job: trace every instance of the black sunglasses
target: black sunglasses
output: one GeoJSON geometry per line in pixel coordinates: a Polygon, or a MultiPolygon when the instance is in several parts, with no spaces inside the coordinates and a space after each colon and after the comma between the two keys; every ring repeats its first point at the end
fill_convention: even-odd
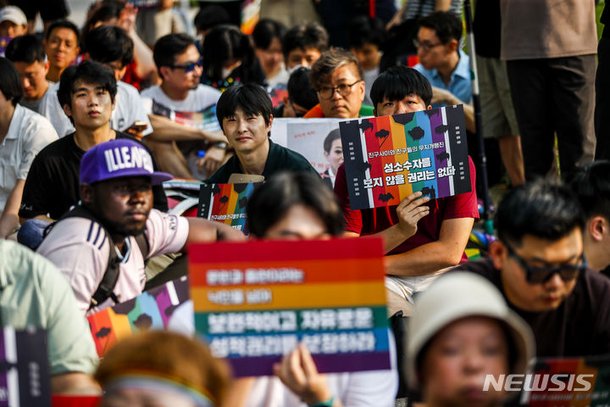
{"type": "Polygon", "coordinates": [[[579,258],[577,264],[569,264],[569,263],[557,265],[534,266],[530,265],[527,261],[517,254],[511,246],[505,242],[503,242],[508,250],[509,256],[516,260],[525,272],[528,283],[533,284],[541,284],[547,282],[553,275],[558,274],[565,283],[573,280],[578,276],[579,272],[583,272],[589,267],[583,253],[579,258]]]}
{"type": "Polygon", "coordinates": [[[184,70],[185,73],[189,73],[193,71],[198,67],[201,68],[202,66],[202,60],[200,59],[199,61],[195,62],[190,62],[185,64],[177,65],[170,65],[170,68],[175,69],[180,69],[184,70]]]}

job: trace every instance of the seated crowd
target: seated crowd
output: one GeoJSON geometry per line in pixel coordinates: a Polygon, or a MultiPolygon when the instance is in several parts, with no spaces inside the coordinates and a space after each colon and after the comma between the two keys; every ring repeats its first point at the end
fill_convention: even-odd
{"type": "Polygon", "coordinates": [[[511,185],[498,201],[493,220],[495,232],[477,260],[466,256],[470,236],[482,214],[479,202],[488,200],[486,169],[472,147],[468,152],[469,192],[436,199],[416,191],[397,205],[355,210],[350,203],[349,182],[339,130],[329,132],[322,152],[329,163],[321,172],[304,155],[287,147],[274,132],[278,121],[298,123],[410,114],[440,106],[463,105],[465,129],[472,135],[478,131],[468,55],[461,48],[462,24],[453,2],[444,2],[419,20],[413,37],[419,64],[380,67],[386,32],[382,21],[357,15],[350,24],[349,43],[340,48],[322,24],[312,21],[288,27],[272,19],[262,18],[249,36],[229,23],[231,17],[215,2],[200,9],[197,38],[181,31],[158,36],[149,47],[136,23],[137,11],[130,2],[99,0],[92,7],[82,31],[68,19],[46,21],[44,35],[28,34],[28,19],[17,6],[0,7],[0,36],[10,39],[0,57],[0,324],[20,329],[32,326],[46,330],[52,394],[98,396],[103,406],[392,406],[400,398],[430,406],[500,406],[514,401],[506,390],[483,391],[486,375],[526,374],[533,358],[610,356],[610,161],[589,161],[556,177],[540,178],[524,172],[518,136],[500,140],[500,154],[519,152],[511,161],[502,156],[511,185]],[[119,342],[99,361],[86,317],[133,298],[152,287],[185,274],[184,261],[191,243],[228,241],[364,239],[377,236],[383,246],[388,319],[399,324],[389,331],[391,367],[386,370],[321,374],[307,345],[300,344],[274,364],[272,377],[233,378],[227,362],[214,356],[205,342],[195,337],[193,300],[184,301],[172,314],[168,331],[146,331],[119,342]],[[247,203],[246,213],[249,236],[228,225],[178,212],[162,184],[175,177],[191,184],[260,182],[247,203]]]}

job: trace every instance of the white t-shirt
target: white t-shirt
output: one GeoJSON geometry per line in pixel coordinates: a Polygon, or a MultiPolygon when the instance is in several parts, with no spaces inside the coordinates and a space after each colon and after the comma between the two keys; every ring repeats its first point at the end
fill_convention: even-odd
{"type": "Polygon", "coordinates": [[[58,139],[57,133],[49,121],[42,116],[20,105],[16,105],[7,134],[0,144],[0,214],[4,209],[8,198],[15,185],[17,180],[25,180],[33,160],[40,150],[50,143],[58,139]]]}
{"type": "MultiPolygon", "coordinates": [[[[389,331],[391,370],[364,371],[345,373],[330,373],[325,375],[328,387],[333,396],[339,398],[345,407],[368,407],[372,406],[385,407],[394,407],[395,399],[398,388],[398,373],[396,363],[396,350],[393,335],[389,331]]],[[[305,407],[306,405],[275,376],[257,377],[251,388],[246,403],[247,407],[305,407]]],[[[193,335],[195,331],[194,326],[194,309],[192,299],[179,306],[170,319],[167,329],[187,335],[193,335]]]]}
{"type": "Polygon", "coordinates": [[[149,114],[155,114],[167,117],[171,120],[177,123],[207,131],[220,131],[220,126],[217,120],[215,107],[222,92],[209,86],[200,84],[196,89],[189,91],[187,97],[183,100],[175,100],[168,97],[163,91],[160,86],[153,86],[146,89],[142,92],[142,98],[145,98],[146,110],[149,114]]]}
{"type": "MultiPolygon", "coordinates": [[[[38,253],[46,257],[58,267],[68,280],[75,294],[79,307],[83,313],[87,311],[92,297],[100,283],[106,270],[111,248],[99,224],[88,219],[77,217],[64,219],[56,224],[37,250],[38,253]]],[[[147,221],[145,233],[149,247],[148,259],[160,254],[179,252],[185,245],[189,230],[188,222],[185,218],[164,213],[153,209],[147,221]]],[[[134,237],[129,237],[127,241],[127,251],[120,266],[120,273],[113,293],[118,297],[119,302],[123,302],[141,294],[146,283],[144,258],[134,237]]],[[[110,298],[92,310],[91,314],[114,304],[110,298]]]]}
{"type": "MultiPolygon", "coordinates": [[[[153,130],[146,111],[141,97],[136,88],[120,80],[117,84],[117,94],[115,100],[115,106],[110,121],[112,130],[125,131],[129,128],[137,121],[145,122],[148,126],[142,133],[143,137],[153,132],[153,130]]],[[[75,131],[74,127],[60,105],[57,95],[59,83],[50,86],[43,99],[40,106],[40,113],[48,118],[56,129],[59,136],[62,137],[75,131]]]]}

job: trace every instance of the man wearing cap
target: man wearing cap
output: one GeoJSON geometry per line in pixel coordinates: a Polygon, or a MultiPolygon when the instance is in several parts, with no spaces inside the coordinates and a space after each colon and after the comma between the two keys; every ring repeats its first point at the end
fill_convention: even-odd
{"type": "Polygon", "coordinates": [[[0,56],[4,56],[4,51],[10,39],[27,34],[27,19],[22,10],[18,7],[10,5],[0,8],[0,56]]]}
{"type": "Polygon", "coordinates": [[[490,259],[463,264],[458,268],[474,272],[488,279],[502,292],[510,307],[528,323],[534,332],[538,356],[549,357],[602,355],[610,352],[610,281],[604,276],[589,269],[583,251],[583,237],[584,217],[578,200],[568,188],[540,180],[514,189],[505,196],[498,208],[495,219],[498,238],[489,248],[490,259]]]}
{"type": "Polygon", "coordinates": [[[94,312],[118,302],[123,302],[141,293],[145,283],[145,260],[160,254],[182,251],[188,243],[222,240],[243,240],[243,234],[227,225],[198,218],[187,218],[166,214],[152,208],[152,185],[172,178],[170,174],[154,171],[150,154],[142,145],[133,140],[121,139],[98,144],[86,152],[81,161],[80,172],[80,188],[81,206],[92,215],[93,219],[80,217],[67,217],[56,223],[37,251],[53,262],[67,278],[74,291],[80,310],[94,312]],[[109,250],[115,250],[120,262],[120,272],[110,298],[100,304],[92,303],[92,297],[103,279],[109,256],[109,250]],[[141,233],[145,235],[148,251],[145,259],[135,237],[141,233]]]}

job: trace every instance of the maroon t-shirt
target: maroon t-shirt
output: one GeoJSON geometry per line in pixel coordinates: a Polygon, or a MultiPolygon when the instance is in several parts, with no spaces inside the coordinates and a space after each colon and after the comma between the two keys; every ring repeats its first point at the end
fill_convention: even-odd
{"type": "MultiPolygon", "coordinates": [[[[460,194],[454,196],[432,200],[427,203],[431,212],[419,221],[416,234],[408,239],[388,253],[389,255],[403,253],[427,243],[438,241],[443,220],[461,218],[479,218],[476,191],[476,170],[472,160],[469,156],[471,192],[460,194]]],[[[350,207],[344,164],[339,167],[336,177],[334,190],[343,211],[347,231],[357,233],[362,236],[378,233],[398,223],[398,218],[396,214],[396,206],[380,207],[372,209],[354,210],[350,207]]],[[[463,253],[462,262],[466,261],[467,257],[463,253]]]]}

